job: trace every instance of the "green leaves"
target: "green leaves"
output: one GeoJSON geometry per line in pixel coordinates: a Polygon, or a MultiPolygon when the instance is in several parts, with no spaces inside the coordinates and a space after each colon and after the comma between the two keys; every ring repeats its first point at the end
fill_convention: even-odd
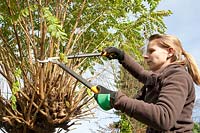
{"type": "Polygon", "coordinates": [[[131,122],[128,117],[124,114],[121,115],[121,120],[119,121],[120,133],[132,133],[132,129],[131,122]]]}
{"type": "Polygon", "coordinates": [[[16,81],[12,83],[12,87],[11,92],[12,90],[11,101],[11,106],[13,110],[16,110],[16,104],[17,100],[15,94],[16,96],[16,94],[20,89],[20,80],[19,82],[22,73],[21,70],[22,69],[16,68],[15,73],[14,71],[14,76],[15,76],[17,80],[16,81]]]}
{"type": "Polygon", "coordinates": [[[11,95],[11,106],[13,110],[16,110],[17,107],[16,104],[17,101],[15,96],[13,95],[11,95]]]}
{"type": "Polygon", "coordinates": [[[13,83],[12,88],[12,94],[15,95],[19,90],[20,85],[19,81],[17,81],[13,83]]]}
{"type": "Polygon", "coordinates": [[[200,124],[198,123],[194,123],[194,126],[192,131],[194,132],[192,133],[199,133],[200,131],[200,124]]]}
{"type": "Polygon", "coordinates": [[[16,102],[17,102],[15,94],[19,91],[20,84],[19,81],[17,81],[12,84],[12,89],[11,102],[11,106],[13,110],[16,110],[16,102]]]}
{"type": "Polygon", "coordinates": [[[150,11],[153,11],[158,5],[161,0],[147,0],[147,1],[150,6],[150,11]]]}
{"type": "Polygon", "coordinates": [[[34,12],[38,10],[38,6],[34,4],[35,5],[30,5],[30,6],[23,9],[19,11],[19,13],[16,12],[16,13],[13,17],[11,21],[14,22],[22,21],[23,18],[27,18],[30,14],[32,12],[34,12]]]}
{"type": "Polygon", "coordinates": [[[42,10],[44,15],[43,16],[46,21],[47,21],[48,31],[51,35],[51,36],[56,38],[57,39],[61,41],[65,41],[67,39],[67,35],[62,28],[60,24],[60,22],[58,18],[57,18],[53,15],[48,7],[46,7],[42,8],[42,10]]]}
{"type": "Polygon", "coordinates": [[[16,68],[15,73],[14,71],[14,75],[16,78],[20,78],[20,77],[22,73],[21,69],[20,68],[16,68]]]}
{"type": "Polygon", "coordinates": [[[67,63],[68,62],[68,58],[67,57],[64,53],[60,53],[59,58],[60,56],[60,61],[64,63],[67,63]]]}
{"type": "Polygon", "coordinates": [[[92,96],[93,94],[93,92],[89,89],[87,87],[86,93],[87,91],[88,96],[92,96]]]}

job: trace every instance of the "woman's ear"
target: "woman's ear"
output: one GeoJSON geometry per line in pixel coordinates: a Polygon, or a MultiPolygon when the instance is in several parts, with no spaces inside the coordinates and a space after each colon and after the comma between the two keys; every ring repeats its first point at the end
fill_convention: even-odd
{"type": "Polygon", "coordinates": [[[168,59],[174,56],[175,52],[173,48],[168,48],[168,58],[167,56],[168,59]]]}

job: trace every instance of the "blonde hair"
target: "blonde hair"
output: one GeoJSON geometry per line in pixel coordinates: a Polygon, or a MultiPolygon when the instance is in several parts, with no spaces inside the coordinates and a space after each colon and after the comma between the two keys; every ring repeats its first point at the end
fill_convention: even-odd
{"type": "Polygon", "coordinates": [[[162,35],[158,34],[155,34],[149,37],[149,42],[153,40],[159,41],[158,42],[162,47],[169,48],[173,48],[175,52],[173,57],[172,59],[173,62],[178,64],[185,65],[194,82],[198,85],[200,85],[200,71],[197,64],[192,56],[184,50],[179,39],[176,36],[163,34],[162,35]]]}

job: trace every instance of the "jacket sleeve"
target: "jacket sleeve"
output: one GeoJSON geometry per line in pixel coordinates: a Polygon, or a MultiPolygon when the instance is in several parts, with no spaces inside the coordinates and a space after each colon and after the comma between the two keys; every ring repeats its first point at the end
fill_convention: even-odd
{"type": "Polygon", "coordinates": [[[115,100],[114,107],[115,109],[120,110],[130,116],[148,125],[149,126],[159,130],[168,130],[173,127],[175,123],[180,115],[186,101],[186,100],[188,93],[188,88],[192,88],[193,83],[191,79],[186,74],[182,74],[183,72],[178,71],[174,71],[173,74],[167,76],[164,81],[159,95],[158,100],[155,104],[151,103],[146,103],[143,101],[129,98],[126,96],[121,92],[117,92],[115,100]]]}
{"type": "Polygon", "coordinates": [[[144,100],[146,93],[146,86],[143,86],[137,93],[133,98],[140,100],[144,100]]]}
{"type": "Polygon", "coordinates": [[[145,71],[143,67],[136,62],[134,61],[136,60],[132,59],[134,58],[126,54],[124,54],[124,59],[125,60],[121,61],[120,62],[125,69],[132,75],[141,82],[146,85],[153,85],[155,84],[157,79],[157,75],[154,73],[146,70],[145,71]]]}

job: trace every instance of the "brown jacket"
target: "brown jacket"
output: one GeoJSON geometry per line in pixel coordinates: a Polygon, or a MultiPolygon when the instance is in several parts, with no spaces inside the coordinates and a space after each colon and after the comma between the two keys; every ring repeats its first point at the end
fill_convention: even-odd
{"type": "Polygon", "coordinates": [[[193,124],[192,117],[192,110],[194,105],[195,97],[195,91],[193,81],[191,77],[182,65],[172,64],[162,70],[161,69],[159,73],[155,73],[145,70],[138,64],[129,56],[125,54],[124,60],[120,62],[123,66],[125,68],[136,78],[144,84],[144,86],[141,90],[141,92],[137,95],[136,99],[129,98],[120,91],[116,93],[115,100],[113,107],[118,110],[124,112],[130,116],[148,125],[147,132],[150,133],[158,133],[177,132],[181,133],[184,132],[188,132],[188,133],[192,132],[193,124]]]}

